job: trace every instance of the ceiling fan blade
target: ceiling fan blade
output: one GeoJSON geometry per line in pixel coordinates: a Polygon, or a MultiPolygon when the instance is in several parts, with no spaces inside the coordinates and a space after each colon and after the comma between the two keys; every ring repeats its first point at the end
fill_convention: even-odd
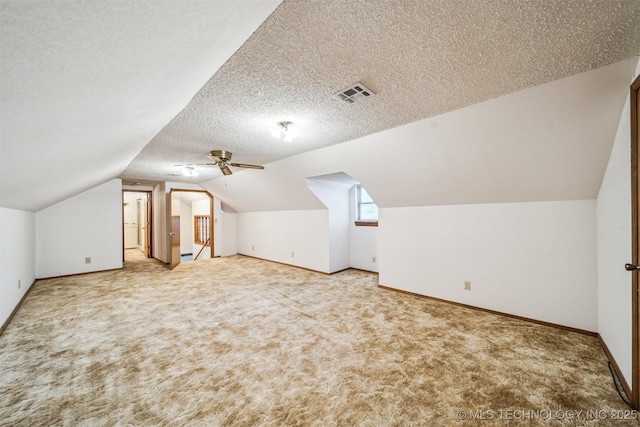
{"type": "Polygon", "coordinates": [[[229,166],[236,167],[256,169],[264,169],[264,166],[248,164],[238,163],[229,163],[232,153],[227,151],[221,150],[213,150],[207,157],[213,160],[220,168],[224,175],[231,175],[232,172],[229,166]]]}
{"type": "Polygon", "coordinates": [[[257,169],[264,169],[264,166],[247,164],[239,163],[230,163],[231,166],[236,167],[246,168],[257,169]]]}

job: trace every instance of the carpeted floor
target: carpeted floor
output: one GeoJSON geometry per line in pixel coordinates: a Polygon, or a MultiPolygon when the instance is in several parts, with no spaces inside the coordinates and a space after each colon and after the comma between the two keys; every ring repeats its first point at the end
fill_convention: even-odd
{"type": "Polygon", "coordinates": [[[156,261],[141,258],[129,250],[123,270],[39,281],[0,339],[0,425],[35,426],[169,425],[174,426],[258,425],[369,426],[534,425],[638,425],[637,421],[610,419],[628,410],[614,389],[604,353],[595,338],[378,288],[376,274],[350,270],[330,276],[241,256],[203,260],[182,264],[172,271],[156,261]]]}

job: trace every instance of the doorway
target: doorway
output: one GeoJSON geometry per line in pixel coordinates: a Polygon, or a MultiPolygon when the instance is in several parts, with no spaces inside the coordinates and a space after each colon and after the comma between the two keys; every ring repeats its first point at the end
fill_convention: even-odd
{"type": "Polygon", "coordinates": [[[169,265],[171,270],[182,262],[190,262],[215,257],[214,249],[214,200],[211,194],[203,190],[190,190],[172,189],[168,195],[169,238],[168,243],[169,265]]]}
{"type": "Polygon", "coordinates": [[[148,258],[152,258],[152,204],[150,191],[141,191],[123,190],[123,262],[125,250],[136,250],[141,252],[144,257],[148,258]]]}

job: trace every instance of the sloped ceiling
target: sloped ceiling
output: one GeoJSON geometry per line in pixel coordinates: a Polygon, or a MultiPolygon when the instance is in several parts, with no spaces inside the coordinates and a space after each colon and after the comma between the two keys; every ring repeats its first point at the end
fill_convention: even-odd
{"type": "Polygon", "coordinates": [[[635,58],[523,90],[447,113],[332,146],[269,163],[264,171],[246,171],[200,184],[238,211],[323,209],[323,205],[304,185],[305,177],[346,174],[362,183],[380,207],[393,207],[596,199],[637,60],[635,58]]]}
{"type": "Polygon", "coordinates": [[[0,191],[0,206],[26,210],[37,210],[117,177],[153,137],[188,104],[193,96],[279,5],[280,0],[152,0],[120,0],[98,1],[63,0],[29,1],[1,0],[0,5],[0,142],[1,146],[0,191]]]}
{"type": "MultiPolygon", "coordinates": [[[[640,50],[640,2],[629,0],[586,2],[582,0],[543,0],[519,3],[510,0],[284,1],[274,10],[278,2],[248,1],[83,2],[74,0],[42,3],[2,1],[2,199],[2,206],[34,210],[118,175],[126,181],[172,181],[200,183],[209,189],[237,188],[237,193],[227,193],[237,209],[266,210],[274,204],[268,194],[307,191],[304,181],[291,179],[344,171],[361,180],[387,207],[448,200],[444,198],[418,195],[391,196],[368,174],[349,173],[348,156],[335,157],[336,169],[315,166],[323,150],[348,146],[351,140],[365,150],[379,148],[366,165],[386,180],[398,179],[396,193],[423,164],[416,159],[426,156],[440,160],[429,167],[443,171],[440,180],[458,180],[444,172],[457,170],[459,158],[438,155],[438,132],[431,133],[429,141],[411,136],[397,153],[378,141],[382,138],[404,138],[404,126],[436,126],[458,117],[458,111],[582,73],[621,62],[611,74],[615,80],[613,105],[606,119],[593,120],[587,113],[567,116],[566,121],[589,123],[591,133],[608,137],[579,168],[589,186],[563,190],[563,197],[578,198],[596,192],[619,115],[635,58],[640,50]],[[236,162],[267,164],[267,171],[241,171],[224,179],[216,168],[198,165],[199,177],[182,178],[176,165],[207,162],[206,154],[213,149],[228,149],[236,162]],[[360,80],[377,94],[361,103],[345,104],[331,95],[360,80]],[[300,137],[291,144],[271,138],[268,128],[285,119],[300,128],[300,137]],[[237,199],[241,193],[253,198],[251,206],[237,199]],[[268,185],[264,193],[247,192],[268,185]],[[289,160],[298,155],[309,161],[289,160]]],[[[497,197],[484,194],[512,194],[536,174],[519,175],[519,169],[508,163],[495,161],[496,174],[480,180],[490,186],[462,192],[453,202],[472,203],[497,197]]],[[[510,149],[511,132],[496,144],[488,143],[503,126],[490,110],[481,110],[478,117],[493,118],[484,125],[476,117],[471,119],[480,158],[462,155],[470,165],[479,159],[502,159],[501,150],[510,149]]],[[[563,140],[566,134],[550,131],[539,135],[544,143],[535,159],[551,159],[556,169],[575,161],[549,141],[563,140]]],[[[536,142],[533,132],[550,124],[543,101],[528,113],[524,105],[518,117],[529,115],[526,142],[536,142]]],[[[561,194],[534,184],[527,199],[554,199],[561,194]]],[[[278,208],[301,209],[320,205],[303,197],[278,208]]],[[[567,110],[557,111],[552,124],[564,122],[567,110]]],[[[452,154],[465,146],[452,143],[452,154]]],[[[589,93],[600,93],[601,81],[589,93]]]]}
{"type": "MultiPolygon", "coordinates": [[[[233,160],[242,163],[265,164],[297,154],[348,141],[590,70],[636,56],[640,49],[640,1],[539,0],[533,1],[489,0],[303,1],[285,0],[264,24],[208,82],[181,113],[163,129],[121,175],[126,179],[154,178],[162,181],[179,172],[178,164],[207,162],[206,154],[214,148],[233,152],[233,160]],[[377,94],[360,103],[348,104],[337,99],[332,94],[360,80],[377,94]],[[292,144],[272,138],[270,128],[280,121],[291,121],[300,129],[300,135],[292,144]]],[[[220,176],[219,168],[202,166],[195,180],[175,178],[200,182],[220,176]]]]}

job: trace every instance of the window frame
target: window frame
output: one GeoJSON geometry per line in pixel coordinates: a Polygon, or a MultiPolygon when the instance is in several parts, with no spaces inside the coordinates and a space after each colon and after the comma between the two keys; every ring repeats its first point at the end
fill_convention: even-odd
{"type": "Polygon", "coordinates": [[[369,226],[378,227],[378,219],[372,220],[365,220],[361,219],[361,205],[369,205],[371,204],[377,207],[377,204],[373,200],[373,198],[371,202],[362,202],[361,193],[363,189],[366,193],[366,189],[360,184],[357,184],[355,189],[356,193],[356,207],[355,205],[356,210],[355,214],[356,218],[355,223],[356,226],[369,226]]]}

